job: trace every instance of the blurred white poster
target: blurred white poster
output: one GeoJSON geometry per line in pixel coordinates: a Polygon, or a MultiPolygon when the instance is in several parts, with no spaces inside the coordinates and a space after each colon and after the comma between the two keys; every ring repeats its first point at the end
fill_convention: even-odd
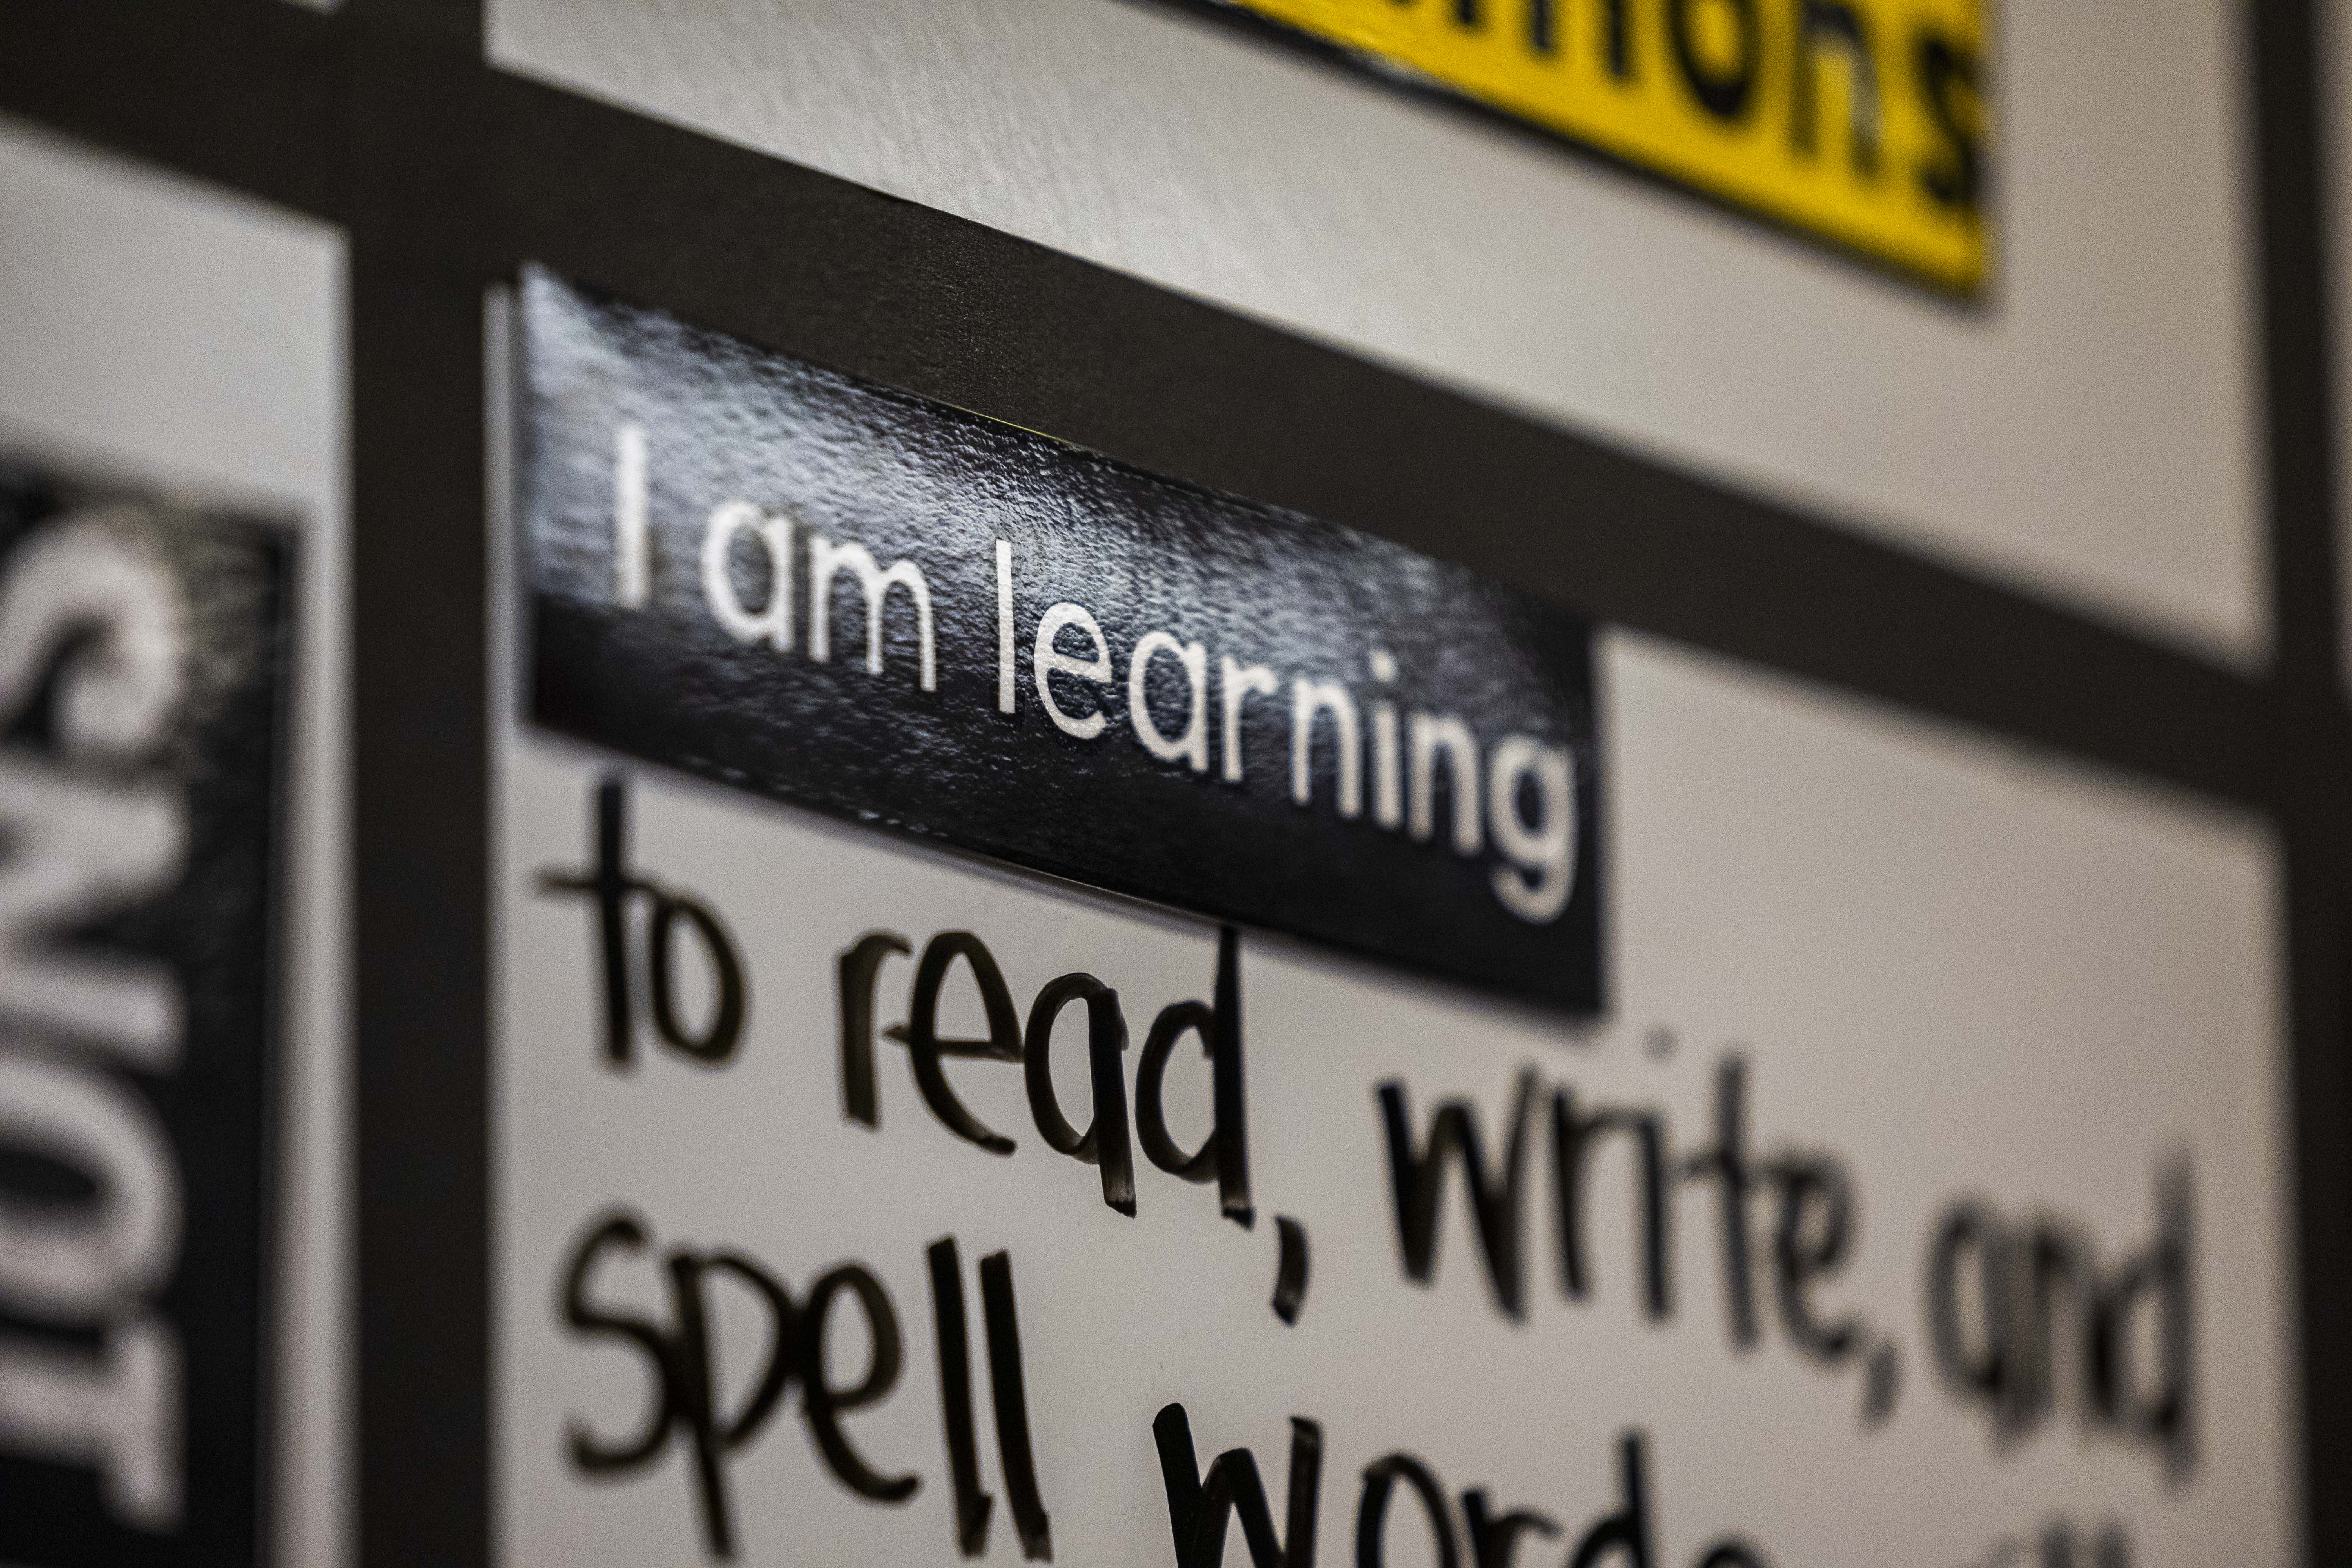
{"type": "Polygon", "coordinates": [[[342,1560],[345,1452],[342,975],[342,244],[328,226],[11,124],[0,129],[0,1560],[20,1567],[269,1562],[320,1568],[342,1560]]]}

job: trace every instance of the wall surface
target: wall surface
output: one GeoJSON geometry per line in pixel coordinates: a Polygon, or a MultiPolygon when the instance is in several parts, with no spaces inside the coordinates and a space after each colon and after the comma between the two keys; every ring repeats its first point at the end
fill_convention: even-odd
{"type": "Polygon", "coordinates": [[[1703,206],[1149,2],[1060,0],[977,9],[941,0],[822,0],[781,10],[755,0],[492,0],[489,47],[499,63],[1202,296],[1481,395],[1815,505],[1841,521],[2227,659],[2257,664],[2267,646],[2251,357],[2242,79],[2233,12],[2217,0],[2001,7],[1996,27],[1995,279],[1981,307],[1959,310],[1703,206]]]}

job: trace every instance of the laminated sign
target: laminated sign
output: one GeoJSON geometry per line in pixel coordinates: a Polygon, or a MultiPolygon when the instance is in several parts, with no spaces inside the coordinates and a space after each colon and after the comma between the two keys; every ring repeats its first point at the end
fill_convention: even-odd
{"type": "Polygon", "coordinates": [[[268,1133],[278,1045],[275,994],[294,545],[286,531],[0,462],[0,1561],[34,1567],[253,1563],[263,1540],[272,1139],[268,1133]]]}
{"type": "Polygon", "coordinates": [[[500,725],[494,1363],[502,1560],[527,1568],[704,1562],[1121,1563],[1150,1568],[1783,1568],[1806,1563],[2120,1568],[2275,1559],[2284,1538],[2283,1239],[2266,848],[2246,826],[1616,632],[1338,525],[1172,482],[1056,442],[530,276],[520,291],[520,725],[500,725]]]}
{"type": "Polygon", "coordinates": [[[1574,616],[1351,531],[1156,479],[1063,444],[695,332],[657,313],[592,302],[542,276],[527,290],[533,456],[529,552],[533,712],[552,728],[772,796],[1101,887],[1305,937],[1508,994],[1588,1013],[1601,1000],[1596,776],[1589,628],[1574,616]]]}
{"type": "Polygon", "coordinates": [[[1988,151],[1983,0],[1194,0],[1205,9],[1255,21],[1361,65],[1389,82],[1425,89],[1577,145],[1957,293],[1973,293],[1986,278],[1985,167],[1988,151]]]}

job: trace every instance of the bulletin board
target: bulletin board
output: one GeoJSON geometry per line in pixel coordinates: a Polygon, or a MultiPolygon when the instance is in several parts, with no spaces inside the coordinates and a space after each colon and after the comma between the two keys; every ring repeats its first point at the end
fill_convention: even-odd
{"type": "MultiPolygon", "coordinates": [[[[353,1542],[362,1562],[1045,1560],[1674,1563],[2337,1561],[2352,1541],[2334,1423],[2345,1405],[2347,836],[2319,31],[2310,5],[2224,7],[2242,77],[2263,652],[2244,659],[1845,518],[1805,495],[943,210],[490,58],[482,7],[455,0],[1,3],[0,113],[339,229],[347,246],[353,1542]]],[[[1822,217],[1724,162],[1639,174],[1790,269],[1834,268],[1879,312],[2003,331],[2003,115],[1983,114],[1987,226],[1931,256],[1822,217]]],[[[1341,6],[1101,5],[1318,70],[1407,116],[1530,117],[1453,34],[1358,36],[1341,6]]],[[[1574,179],[1664,156],[1551,123],[1534,139],[1574,179]]],[[[1719,80],[1749,5],[1664,6],[1706,37],[1693,80],[1719,80]]],[[[2004,19],[1930,7],[1972,42],[2004,19]]]]}

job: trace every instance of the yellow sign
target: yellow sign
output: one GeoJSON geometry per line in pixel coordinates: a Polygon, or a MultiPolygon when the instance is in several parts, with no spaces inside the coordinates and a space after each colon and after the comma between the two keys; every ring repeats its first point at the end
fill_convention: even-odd
{"type": "Polygon", "coordinates": [[[1224,0],[1225,4],[1355,54],[1387,75],[1402,74],[1963,294],[1977,290],[1987,270],[1983,197],[1986,125],[1980,0],[1224,0]]]}

